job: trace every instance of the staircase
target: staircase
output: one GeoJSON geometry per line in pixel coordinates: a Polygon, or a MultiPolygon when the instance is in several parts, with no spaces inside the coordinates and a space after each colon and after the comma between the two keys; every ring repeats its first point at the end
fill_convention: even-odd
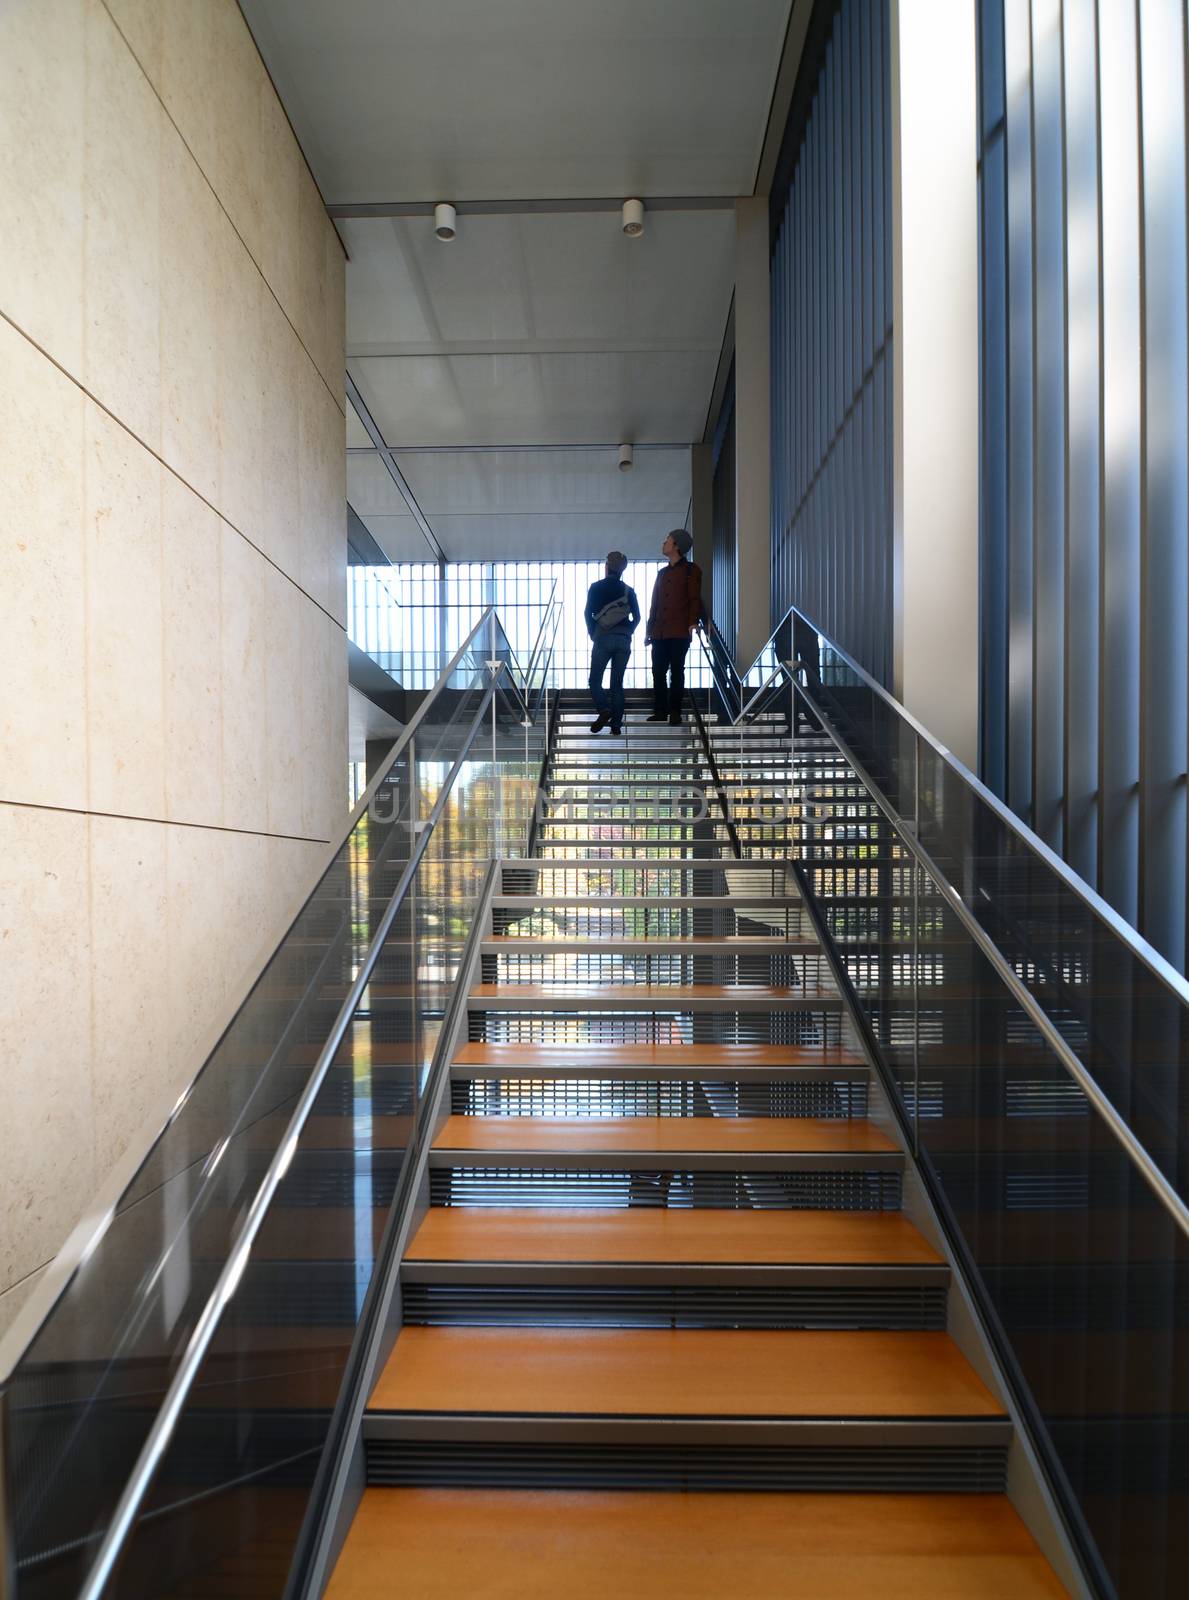
{"type": "Polygon", "coordinates": [[[534,858],[503,862],[429,1167],[427,1203],[401,1264],[402,1327],[363,1423],[368,1487],[327,1592],[337,1600],[384,1595],[786,1595],[1034,1596],[1065,1593],[1005,1494],[1012,1428],[1001,1404],[947,1332],[950,1268],[904,1210],[906,1156],[783,852],[791,821],[758,792],[785,789],[804,757],[778,720],[739,730],[650,724],[630,709],[622,738],[588,735],[589,711],[563,708],[547,774],[551,802],[534,858]],[[738,858],[711,782],[728,770],[738,858]]]}

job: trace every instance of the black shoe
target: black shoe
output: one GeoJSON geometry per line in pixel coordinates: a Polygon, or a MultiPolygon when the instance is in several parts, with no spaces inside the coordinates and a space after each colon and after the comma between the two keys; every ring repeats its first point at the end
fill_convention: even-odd
{"type": "Polygon", "coordinates": [[[659,711],[656,711],[644,720],[651,723],[660,722],[665,722],[667,719],[667,713],[659,711]]]}
{"type": "Polygon", "coordinates": [[[608,714],[600,712],[595,720],[590,726],[590,732],[596,733],[602,730],[609,723],[610,719],[608,714]]]}
{"type": "Polygon", "coordinates": [[[668,721],[671,726],[680,726],[684,723],[682,715],[679,711],[678,713],[670,714],[668,721]]]}
{"type": "Polygon", "coordinates": [[[611,725],[610,732],[612,736],[622,736],[623,731],[621,726],[611,725]]]}

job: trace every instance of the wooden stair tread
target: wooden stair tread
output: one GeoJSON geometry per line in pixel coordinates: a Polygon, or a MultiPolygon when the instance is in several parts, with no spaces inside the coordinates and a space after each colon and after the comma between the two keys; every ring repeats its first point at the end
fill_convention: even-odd
{"type": "Polygon", "coordinates": [[[447,1118],[434,1143],[434,1148],[454,1151],[661,1152],[681,1153],[706,1152],[750,1153],[823,1152],[844,1154],[892,1152],[897,1148],[886,1135],[865,1119],[670,1117],[637,1116],[616,1118],[453,1115],[447,1118]]]}
{"type": "Polygon", "coordinates": [[[1002,1418],[1003,1410],[947,1334],[938,1332],[479,1328],[405,1326],[368,1404],[371,1411],[647,1416],[1002,1418]]]}
{"type": "Polygon", "coordinates": [[[389,1600],[397,1573],[402,1591],[425,1600],[453,1600],[469,1594],[491,1600],[604,1600],[655,1600],[679,1594],[685,1600],[718,1600],[748,1593],[762,1600],[794,1592],[818,1600],[1003,1600],[1051,1600],[1066,1593],[1009,1500],[1001,1495],[910,1495],[768,1494],[406,1489],[369,1488],[365,1492],[327,1590],[327,1600],[389,1600]]]}
{"type": "Polygon", "coordinates": [[[432,1207],[406,1250],[406,1260],[577,1263],[884,1265],[935,1265],[943,1259],[907,1219],[896,1213],[857,1213],[814,1211],[500,1208],[432,1207]]]}
{"type": "Polygon", "coordinates": [[[510,1076],[519,1067],[570,1069],[592,1064],[622,1066],[626,1072],[633,1066],[672,1067],[676,1076],[687,1075],[692,1071],[708,1069],[729,1080],[732,1067],[780,1069],[808,1065],[866,1068],[867,1064],[859,1052],[838,1045],[810,1046],[759,1044],[683,1044],[610,1042],[597,1044],[547,1045],[528,1043],[464,1042],[453,1056],[454,1065],[475,1066],[507,1065],[510,1076]]]}

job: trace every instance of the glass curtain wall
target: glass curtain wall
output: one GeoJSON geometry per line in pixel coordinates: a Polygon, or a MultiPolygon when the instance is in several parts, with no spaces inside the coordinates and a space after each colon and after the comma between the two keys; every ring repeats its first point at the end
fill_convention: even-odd
{"type": "Polygon", "coordinates": [[[1189,275],[1186,262],[1186,10],[1179,0],[980,0],[982,332],[982,763],[985,780],[1175,965],[1185,969],[1189,806],[1189,275]]]}
{"type": "MultiPolygon", "coordinates": [[[[426,673],[431,684],[445,661],[466,635],[485,605],[494,603],[522,669],[526,669],[543,612],[556,583],[562,610],[553,659],[552,684],[559,688],[581,688],[587,684],[591,650],[583,615],[588,587],[604,575],[604,563],[596,561],[476,563],[402,563],[384,567],[356,566],[349,569],[348,636],[408,687],[418,687],[426,673]]],[[[645,619],[660,561],[630,561],[623,578],[635,590],[645,619]]],[[[652,686],[643,622],[636,632],[625,685],[632,689],[652,686]]],[[[687,669],[687,685],[704,689],[709,681],[702,658],[691,655],[687,669]]]]}
{"type": "Polygon", "coordinates": [[[713,587],[715,622],[733,657],[737,651],[737,549],[736,526],[735,375],[732,363],[714,436],[712,449],[713,587]]]}
{"type": "Polygon", "coordinates": [[[772,422],[772,621],[796,603],[882,682],[890,685],[892,661],[892,302],[889,0],[818,1],[813,15],[771,198],[772,422]]]}

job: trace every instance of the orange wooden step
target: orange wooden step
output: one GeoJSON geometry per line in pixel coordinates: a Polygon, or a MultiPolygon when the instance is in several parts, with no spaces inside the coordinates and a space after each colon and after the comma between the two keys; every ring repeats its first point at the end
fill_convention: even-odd
{"type": "Polygon", "coordinates": [[[894,1152],[897,1148],[883,1132],[865,1119],[659,1117],[587,1118],[502,1117],[477,1115],[448,1117],[434,1142],[434,1148],[463,1151],[554,1152],[620,1152],[659,1151],[683,1154],[696,1152],[759,1153],[825,1152],[850,1155],[894,1152]]]}
{"type": "Polygon", "coordinates": [[[1066,1592],[1006,1497],[991,1495],[883,1495],[492,1491],[491,1490],[366,1489],[327,1591],[328,1600],[388,1600],[397,1591],[423,1600],[557,1600],[603,1600],[610,1594],[621,1600],[723,1600],[744,1595],[770,1600],[795,1594],[810,1600],[1050,1600],[1066,1592]]]}
{"type": "Polygon", "coordinates": [[[429,1210],[405,1253],[409,1261],[497,1261],[513,1263],[644,1263],[862,1265],[935,1265],[943,1260],[912,1224],[899,1214],[807,1211],[499,1208],[436,1207],[429,1210]]]}
{"type": "Polygon", "coordinates": [[[368,1404],[373,1411],[744,1417],[1002,1417],[1002,1408],[946,1333],[861,1331],[518,1329],[404,1327],[368,1404]]]}

